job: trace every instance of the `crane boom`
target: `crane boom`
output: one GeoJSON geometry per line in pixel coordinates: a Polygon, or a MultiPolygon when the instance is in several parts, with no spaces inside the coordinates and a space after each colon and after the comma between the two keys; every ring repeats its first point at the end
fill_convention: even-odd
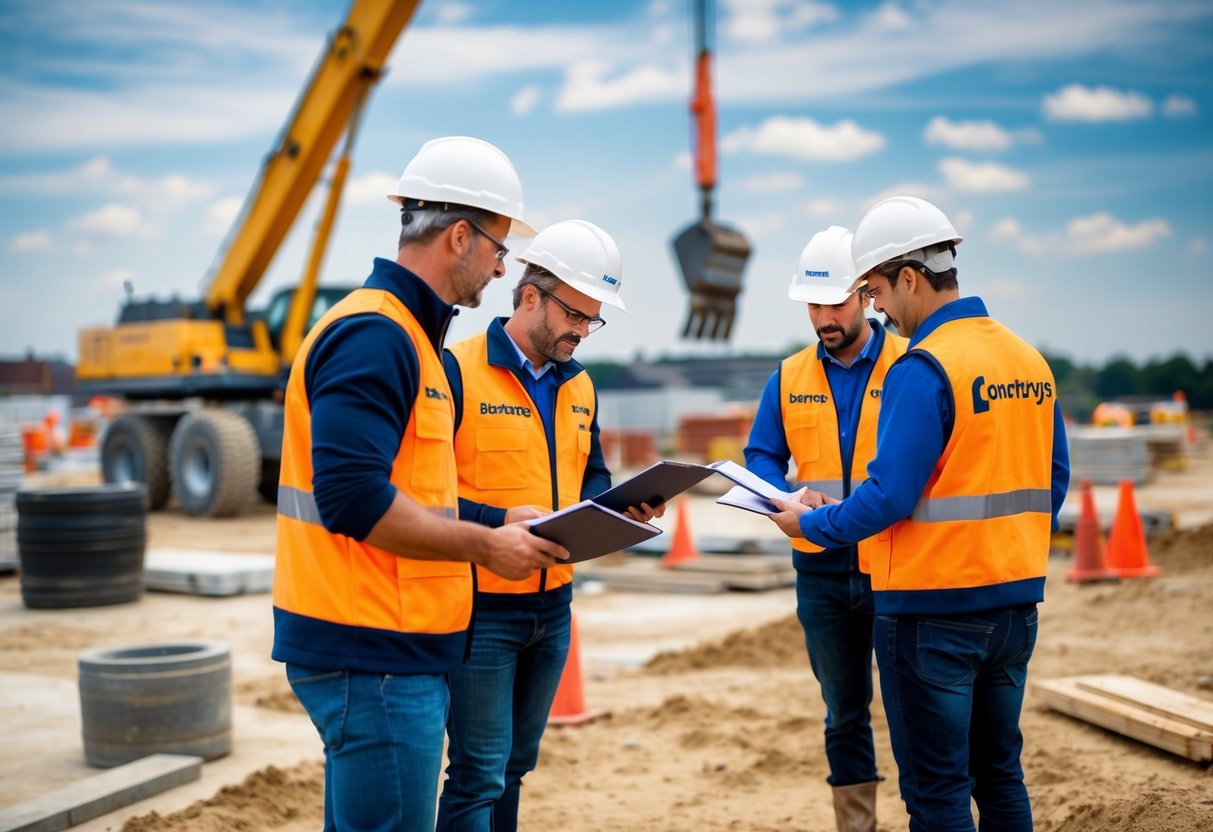
{"type": "Polygon", "coordinates": [[[390,51],[418,5],[420,0],[354,0],[343,24],[333,32],[274,149],[268,155],[236,226],[237,230],[222,253],[206,292],[205,302],[210,312],[234,327],[245,324],[245,301],[257,286],[316,183],[360,100],[379,78],[390,51]]]}

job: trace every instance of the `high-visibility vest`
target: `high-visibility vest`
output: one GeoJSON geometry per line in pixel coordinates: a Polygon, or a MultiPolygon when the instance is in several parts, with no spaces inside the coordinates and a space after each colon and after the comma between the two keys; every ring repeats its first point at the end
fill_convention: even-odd
{"type": "MultiPolygon", "coordinates": [[[[840,501],[867,479],[866,466],[876,454],[876,441],[881,392],[888,369],[905,351],[908,340],[885,332],[883,343],[866,382],[856,429],[848,483],[844,477],[840,433],[836,405],[822,360],[818,357],[816,344],[782,361],[780,373],[780,408],[787,442],[796,466],[796,489],[807,486],[840,501]]],[[[858,542],[858,559],[860,571],[869,572],[870,549],[873,538],[858,542]]],[[[823,548],[803,538],[792,538],[793,549],[808,553],[822,552],[823,548]]]]}
{"type": "Polygon", "coordinates": [[[318,334],[342,317],[378,313],[397,323],[413,345],[419,362],[418,392],[392,466],[391,481],[399,491],[432,512],[451,519],[457,516],[458,499],[453,446],[454,407],[443,365],[429,338],[410,310],[391,292],[362,288],[350,294],[324,316],[303,343],[292,368],[286,392],[283,445],[278,503],[278,539],[273,598],[276,625],[274,658],[311,667],[335,667],[397,673],[443,673],[460,664],[472,607],[472,576],[470,563],[401,557],[323,527],[313,494],[311,414],[304,380],[307,357],[318,334]]]}
{"type": "Polygon", "coordinates": [[[953,430],[911,515],[880,534],[871,558],[872,589],[889,594],[880,601],[881,607],[929,612],[966,612],[1041,601],[1050,539],[1053,435],[1056,387],[1050,367],[1038,352],[1004,326],[985,316],[949,320],[923,338],[907,355],[925,355],[938,366],[951,385],[955,414],[953,430]]]}
{"type": "MultiPolygon", "coordinates": [[[[458,363],[463,385],[462,412],[454,441],[460,497],[504,509],[522,505],[538,505],[554,511],[580,501],[583,479],[592,444],[591,426],[597,409],[593,384],[585,370],[560,384],[555,395],[554,438],[550,443],[541,414],[521,381],[510,368],[489,364],[487,332],[482,332],[448,348],[458,363]]],[[[510,581],[477,566],[477,591],[484,593],[518,594],[548,591],[572,583],[572,564],[559,564],[522,580],[510,581]]]]}

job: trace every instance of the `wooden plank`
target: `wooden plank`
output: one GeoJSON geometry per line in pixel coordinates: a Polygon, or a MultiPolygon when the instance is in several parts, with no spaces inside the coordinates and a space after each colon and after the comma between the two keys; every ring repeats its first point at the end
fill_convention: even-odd
{"type": "Polygon", "coordinates": [[[1033,691],[1051,708],[1198,762],[1213,761],[1213,735],[1176,720],[1166,718],[1087,689],[1081,686],[1081,676],[1033,683],[1033,691]]]}
{"type": "Polygon", "coordinates": [[[1166,718],[1185,723],[1199,730],[1213,734],[1213,703],[1148,681],[1125,675],[1111,674],[1078,678],[1080,687],[1135,706],[1166,718]]]}
{"type": "Polygon", "coordinates": [[[691,593],[712,594],[724,592],[727,588],[723,579],[719,576],[680,572],[655,568],[642,570],[623,566],[617,567],[587,568],[578,564],[577,572],[583,579],[600,581],[609,588],[628,591],[687,592],[691,593]]]}
{"type": "Polygon", "coordinates": [[[741,574],[749,575],[791,572],[795,571],[789,556],[773,555],[711,555],[705,554],[693,560],[682,563],[674,567],[677,571],[684,571],[741,574]]]}
{"type": "Polygon", "coordinates": [[[70,785],[22,803],[0,809],[0,832],[58,832],[147,798],[181,784],[199,779],[203,761],[201,757],[165,754],[155,754],[86,778],[70,785]]]}

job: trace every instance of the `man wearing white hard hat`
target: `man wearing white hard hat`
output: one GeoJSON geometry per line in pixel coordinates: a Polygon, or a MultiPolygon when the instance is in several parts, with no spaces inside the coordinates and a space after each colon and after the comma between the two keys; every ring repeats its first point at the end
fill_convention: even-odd
{"type": "Polygon", "coordinates": [[[272,657],[286,664],[287,677],[322,738],[325,755],[325,829],[433,830],[449,694],[446,675],[463,660],[472,608],[473,564],[509,579],[524,578],[567,557],[567,551],[517,525],[495,528],[459,520],[454,445],[455,409],[441,361],[442,341],[456,304],[476,306],[487,282],[504,274],[505,236],[512,230],[534,234],[523,221],[522,189],[512,163],[497,147],[475,138],[451,137],[427,142],[408,164],[391,199],[401,206],[402,227],[395,259],[377,258],[365,283],[329,310],[305,338],[292,367],[286,393],[273,602],[275,629],[272,657]]]}
{"type": "MultiPolygon", "coordinates": [[[[493,320],[486,331],[448,348],[444,360],[456,407],[456,456],[458,464],[460,516],[493,527],[531,519],[600,494],[612,485],[599,442],[596,393],[589,375],[572,356],[580,341],[606,324],[600,313],[605,304],[623,311],[621,258],[614,240],[598,226],[580,219],[555,223],[539,233],[517,259],[526,267],[513,292],[513,315],[493,320]]],[[[452,672],[447,779],[439,802],[438,831],[516,830],[521,780],[533,767],[569,649],[573,566],[562,563],[521,580],[509,580],[478,568],[474,620],[467,661],[452,672]]],[[[644,522],[664,510],[643,505],[627,509],[633,518],[644,522]]]]}
{"type": "Polygon", "coordinates": [[[878,453],[868,468],[868,479],[841,503],[808,510],[833,500],[813,491],[772,517],[785,533],[828,547],[879,535],[870,560],[876,615],[874,638],[882,692],[901,789],[913,832],[974,830],[971,802],[976,802],[982,828],[1025,832],[1032,828],[1031,806],[1023,780],[1019,723],[1028,664],[1037,636],[1037,605],[1043,598],[1050,535],[1069,482],[1069,464],[1063,420],[1053,375],[1039,352],[990,317],[980,297],[960,298],[954,257],[962,238],[938,206],[904,195],[879,202],[861,220],[852,242],[856,269],[875,305],[910,339],[906,354],[887,373],[878,432],[878,453]]]}
{"type": "MultiPolygon", "coordinates": [[[[815,234],[802,251],[787,293],[790,300],[804,304],[819,342],[785,359],[766,384],[744,453],[747,468],[781,490],[786,488],[790,459],[795,465],[797,489],[806,486],[841,500],[866,478],[866,464],[875,456],[877,420],[881,405],[880,391],[889,367],[905,350],[906,339],[890,334],[865,315],[867,296],[855,288],[857,276],[851,256],[851,232],[837,225],[815,234]]],[[[874,832],[878,776],[871,724],[873,601],[867,563],[870,541],[823,548],[801,538],[791,541],[797,577],[797,613],[803,629],[810,662],[827,708],[825,744],[838,829],[847,832],[874,832]]]]}

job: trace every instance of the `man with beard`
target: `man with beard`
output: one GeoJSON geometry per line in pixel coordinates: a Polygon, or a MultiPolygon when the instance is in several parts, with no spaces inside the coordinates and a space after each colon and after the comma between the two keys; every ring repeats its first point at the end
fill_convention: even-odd
{"type": "MultiPolygon", "coordinates": [[[[621,261],[615,241],[595,224],[571,219],[543,229],[518,259],[527,266],[514,291],[512,316],[494,320],[484,332],[448,348],[444,360],[455,403],[460,516],[493,527],[534,518],[599,494],[612,485],[599,442],[596,393],[588,373],[571,357],[582,339],[606,324],[599,314],[604,303],[626,311],[621,295],[621,261]]],[[[516,829],[521,780],[536,764],[540,742],[563,669],[570,642],[572,566],[563,563],[521,580],[510,580],[478,568],[474,620],[467,662],[452,671],[447,779],[439,802],[438,831],[491,830],[506,832],[516,829]]],[[[627,509],[632,518],[643,522],[665,511],[645,504],[627,509]]]]}
{"type": "Polygon", "coordinates": [[[274,588],[274,659],[285,663],[288,680],[323,740],[325,756],[325,829],[432,830],[449,700],[447,674],[463,659],[472,607],[473,563],[507,579],[522,579],[569,556],[563,548],[531,534],[525,524],[496,528],[457,520],[458,499],[453,442],[455,411],[439,354],[456,303],[475,307],[487,282],[503,274],[504,238],[510,231],[533,235],[523,218],[522,188],[512,164],[498,148],[475,138],[453,137],[429,141],[409,163],[390,198],[400,204],[403,225],[395,261],[377,258],[366,282],[327,312],[305,339],[293,364],[286,391],[274,588]]]}
{"type": "MultiPolygon", "coordinates": [[[[842,227],[834,226],[814,235],[801,254],[788,291],[789,299],[805,303],[819,342],[784,360],[765,387],[745,450],[746,468],[780,489],[785,489],[790,458],[795,463],[797,488],[807,486],[841,500],[866,478],[866,466],[876,452],[876,427],[885,372],[905,350],[905,339],[889,333],[865,316],[866,296],[853,288],[856,275],[850,252],[852,234],[842,227]]],[[[874,832],[878,775],[871,726],[873,601],[867,561],[869,541],[824,548],[799,539],[792,541],[794,565],[797,571],[797,614],[803,628],[810,663],[826,705],[825,746],[838,830],[874,832]]]]}
{"type": "Polygon", "coordinates": [[[876,619],[874,634],[882,695],[911,832],[973,832],[972,803],[976,803],[982,829],[1028,832],[1034,825],[1020,760],[1023,742],[1019,727],[1028,664],[1035,647],[1051,534],[1068,487],[1069,465],[1064,424],[1052,372],[1039,352],[989,316],[980,297],[960,298],[954,254],[962,239],[941,209],[922,199],[898,195],[876,204],[861,220],[852,242],[856,268],[877,310],[885,311],[910,340],[905,355],[887,372],[876,453],[866,482],[838,505],[821,493],[806,491],[798,501],[781,502],[773,519],[787,535],[830,548],[878,535],[870,560],[876,619]]]}

